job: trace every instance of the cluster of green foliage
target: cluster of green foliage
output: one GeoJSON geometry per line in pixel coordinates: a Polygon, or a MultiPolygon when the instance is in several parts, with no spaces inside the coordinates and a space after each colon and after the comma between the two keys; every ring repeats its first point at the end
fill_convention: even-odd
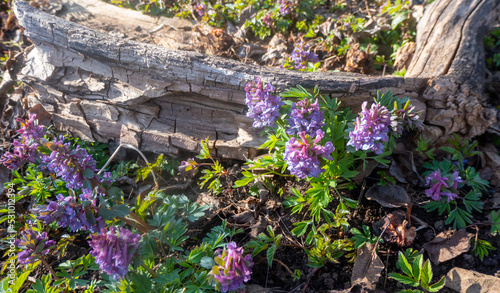
{"type": "Polygon", "coordinates": [[[433,292],[437,292],[443,288],[445,284],[445,277],[443,276],[438,282],[431,284],[433,276],[431,265],[428,259],[423,263],[423,255],[411,249],[407,249],[404,254],[399,251],[397,266],[404,274],[394,273],[389,273],[389,276],[397,281],[417,288],[420,287],[425,291],[414,289],[401,290],[399,293],[414,293],[433,292]]]}
{"type": "Polygon", "coordinates": [[[470,158],[481,153],[474,150],[477,146],[477,141],[470,143],[465,139],[462,144],[457,135],[449,141],[453,147],[441,147],[440,149],[451,154],[451,160],[425,162],[422,166],[430,170],[422,174],[426,175],[434,171],[439,170],[443,173],[450,173],[457,172],[465,182],[458,184],[459,199],[450,201],[443,199],[439,201],[431,201],[423,206],[429,211],[437,210],[440,215],[447,214],[446,224],[452,224],[454,229],[462,229],[468,224],[472,224],[472,211],[482,212],[483,206],[483,202],[481,201],[482,191],[486,191],[489,182],[481,178],[473,166],[466,166],[466,158],[470,158]]]}
{"type": "MultiPolygon", "coordinates": [[[[153,0],[141,1],[119,0],[106,0],[119,6],[139,10],[150,15],[187,18],[196,19],[216,28],[226,28],[229,24],[234,25],[241,24],[244,20],[244,26],[250,29],[255,36],[261,39],[272,36],[277,33],[288,35],[292,33],[301,35],[305,38],[314,40],[318,44],[322,44],[327,56],[336,55],[340,57],[344,56],[354,44],[359,42],[361,50],[373,55],[375,62],[375,69],[393,65],[397,49],[406,43],[415,40],[416,30],[416,24],[411,15],[410,1],[406,0],[384,1],[377,1],[368,4],[380,8],[379,16],[389,22],[378,29],[367,29],[368,19],[364,16],[360,16],[343,1],[308,0],[302,1],[290,1],[289,11],[284,16],[280,11],[281,3],[277,0],[242,0],[224,1],[218,0],[208,1],[204,0],[194,1],[189,0],[173,1],[153,0]],[[330,31],[328,35],[323,35],[318,27],[326,21],[331,21],[337,29],[330,31]],[[316,11],[332,12],[343,15],[338,19],[327,19],[316,11]],[[197,4],[202,4],[206,7],[202,15],[198,15],[196,8],[197,4]],[[336,37],[339,31],[344,36],[338,44],[336,37]],[[362,37],[352,38],[353,33],[362,37]]],[[[316,71],[322,64],[320,63],[308,69],[308,71],[316,71]]],[[[404,76],[406,70],[393,72],[395,75],[404,76]]]]}
{"type": "MultiPolygon", "coordinates": [[[[259,186],[264,186],[281,197],[286,208],[301,219],[293,223],[290,235],[303,244],[297,246],[305,251],[310,268],[321,268],[329,262],[338,262],[342,258],[354,259],[357,249],[368,243],[376,244],[383,242],[381,237],[374,236],[368,226],[352,227],[347,217],[359,204],[344,193],[357,187],[353,179],[368,162],[373,161],[388,168],[398,134],[391,132],[390,139],[384,143],[384,152],[378,155],[346,146],[355,117],[349,109],[341,109],[338,99],[328,99],[320,95],[318,87],[309,91],[299,85],[280,94],[285,103],[275,127],[265,128],[266,141],[261,147],[267,154],[246,162],[247,167],[232,188],[246,189],[250,195],[259,197],[259,186]],[[324,113],[324,137],[320,143],[332,142],[335,149],[330,155],[332,159],[321,159],[322,173],[315,177],[309,177],[299,180],[288,172],[284,153],[286,144],[291,139],[286,130],[292,104],[302,100],[319,101],[319,107],[324,113]],[[288,191],[275,184],[278,176],[298,181],[306,190],[291,187],[288,191]]],[[[167,195],[159,187],[134,199],[126,198],[118,187],[110,186],[107,190],[108,198],[99,214],[109,225],[122,226],[129,223],[135,232],[141,232],[140,257],[134,259],[125,278],[116,281],[103,272],[97,280],[90,281],[85,277],[98,269],[93,256],[86,255],[66,260],[56,266],[57,273],[44,275],[33,284],[24,284],[27,277],[41,262],[32,263],[22,271],[16,270],[17,282],[9,286],[7,277],[0,281],[0,288],[25,288],[30,292],[66,292],[84,288],[83,292],[92,292],[98,287],[104,292],[213,292],[215,282],[210,272],[214,265],[215,251],[225,246],[231,238],[244,230],[229,229],[226,221],[212,229],[205,238],[187,246],[189,224],[199,220],[209,207],[190,202],[185,195],[167,195]]],[[[457,230],[473,224],[474,212],[482,212],[483,205],[481,198],[488,185],[473,167],[467,165],[467,161],[479,154],[476,143],[454,137],[450,142],[451,147],[442,147],[438,150],[429,149],[429,141],[419,140],[416,152],[432,160],[424,163],[424,176],[436,170],[446,173],[458,172],[463,180],[458,187],[459,199],[432,201],[423,205],[430,213],[435,210],[446,217],[446,224],[457,230]]],[[[16,201],[29,196],[33,205],[42,204],[58,194],[71,195],[74,191],[66,187],[63,181],[45,173],[34,164],[27,164],[22,170],[13,172],[13,183],[17,188],[16,201]]],[[[397,266],[404,274],[390,273],[392,279],[429,292],[435,292],[444,286],[444,278],[431,285],[432,274],[431,265],[416,251],[409,250],[400,254],[397,266]]],[[[198,161],[190,158],[179,166],[193,175],[204,166],[199,177],[199,185],[218,195],[224,188],[221,179],[227,175],[222,163],[212,156],[209,139],[202,141],[198,161]]],[[[136,161],[120,162],[107,168],[115,178],[129,176],[146,181],[151,173],[166,176],[176,176],[179,163],[159,155],[155,162],[141,167],[136,161]]],[[[277,250],[284,245],[284,232],[278,233],[269,225],[266,231],[244,245],[245,250],[253,256],[264,254],[269,267],[273,266],[277,250]]],[[[80,235],[87,236],[85,231],[71,233],[65,229],[59,229],[55,223],[44,225],[31,214],[24,214],[15,229],[23,229],[28,221],[34,223],[39,231],[57,232],[61,234],[57,242],[57,253],[64,257],[70,244],[80,235]]],[[[391,93],[378,93],[375,101],[393,111],[409,109],[411,101],[394,97],[391,93]]],[[[87,149],[102,168],[108,159],[104,145],[83,142],[76,139],[67,139],[74,144],[87,149]]],[[[471,240],[472,254],[482,259],[494,248],[488,241],[476,238],[471,240]]],[[[490,218],[491,232],[494,236],[500,232],[500,211],[491,211],[490,218]]],[[[384,171],[373,174],[380,184],[396,184],[384,171]]],[[[301,279],[303,271],[289,272],[294,280],[301,279]]],[[[402,292],[421,292],[417,288],[402,292]]],[[[0,219],[0,223],[8,220],[5,216],[0,219]]],[[[6,205],[0,211],[7,211],[6,205]]]]}

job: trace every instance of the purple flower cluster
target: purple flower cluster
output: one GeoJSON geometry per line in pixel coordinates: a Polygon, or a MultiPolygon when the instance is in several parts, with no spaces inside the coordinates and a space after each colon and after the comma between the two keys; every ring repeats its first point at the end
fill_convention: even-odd
{"type": "Polygon", "coordinates": [[[383,141],[388,141],[389,139],[388,135],[391,122],[391,115],[387,108],[377,103],[373,103],[370,109],[367,109],[367,102],[365,101],[362,105],[362,110],[360,114],[361,118],[356,119],[354,130],[349,133],[350,141],[346,144],[354,147],[358,150],[368,150],[373,151],[377,154],[381,154],[384,148],[383,141]]]}
{"type": "Polygon", "coordinates": [[[290,115],[289,126],[285,132],[289,135],[293,135],[305,131],[308,135],[312,136],[316,135],[317,131],[322,129],[320,128],[325,125],[324,121],[324,111],[320,109],[318,99],[312,103],[309,99],[305,99],[293,104],[290,115]]]}
{"type": "Polygon", "coordinates": [[[70,142],[64,143],[64,139],[61,135],[58,140],[54,141],[51,145],[52,154],[42,157],[42,161],[45,165],[44,168],[51,172],[55,173],[55,175],[65,181],[67,188],[79,189],[83,187],[83,183],[85,178],[91,179],[95,177],[96,167],[96,163],[92,156],[88,154],[86,150],[81,148],[78,146],[74,149],[70,149],[70,142]]]}
{"type": "Polygon", "coordinates": [[[113,226],[110,226],[109,231],[102,227],[100,234],[94,234],[90,235],[91,240],[89,244],[93,250],[89,253],[96,258],[95,262],[99,264],[100,268],[115,279],[122,278],[127,274],[129,265],[138,248],[141,235],[133,233],[129,230],[121,227],[119,231],[113,226]]]}
{"type": "Polygon", "coordinates": [[[330,154],[335,150],[332,142],[326,142],[324,147],[319,144],[324,135],[322,131],[318,130],[314,139],[314,140],[304,131],[299,134],[299,140],[292,136],[286,144],[285,149],[284,158],[288,164],[287,168],[291,174],[296,176],[299,178],[304,178],[308,176],[313,177],[317,177],[322,173],[321,164],[318,157],[321,157],[331,160],[330,154]]]}
{"type": "Polygon", "coordinates": [[[284,104],[281,100],[279,96],[275,96],[271,94],[275,89],[269,82],[265,86],[259,77],[256,77],[254,81],[247,84],[245,88],[246,94],[245,104],[249,107],[246,116],[254,119],[253,127],[260,128],[266,126],[275,126],[277,120],[280,116],[279,111],[281,106],[284,104]]]}
{"type": "Polygon", "coordinates": [[[25,120],[18,117],[17,121],[21,123],[21,128],[17,131],[20,135],[20,140],[15,140],[13,143],[13,152],[5,152],[0,159],[0,163],[4,164],[9,169],[17,169],[25,162],[35,163],[38,156],[39,139],[43,138],[45,134],[44,126],[38,124],[36,118],[36,114],[30,114],[29,119],[25,120]]]}
{"type": "Polygon", "coordinates": [[[459,176],[458,172],[454,172],[451,177],[450,175],[443,177],[439,169],[438,171],[433,172],[426,177],[426,185],[429,186],[433,183],[433,186],[425,191],[426,195],[433,200],[437,201],[441,200],[441,197],[446,197],[448,202],[454,199],[458,199],[460,197],[455,193],[450,191],[449,188],[456,190],[459,183],[463,182],[462,178],[459,176]]]}
{"type": "Polygon", "coordinates": [[[35,262],[45,255],[49,253],[51,249],[55,247],[56,242],[52,240],[49,240],[46,232],[40,233],[36,231],[29,229],[21,231],[20,239],[16,239],[14,242],[14,245],[23,249],[18,255],[18,259],[19,263],[23,264],[27,264],[35,262]]]}
{"type": "Polygon", "coordinates": [[[420,119],[419,114],[415,110],[415,106],[411,105],[409,99],[402,109],[394,109],[391,114],[392,114],[392,128],[397,135],[401,135],[403,131],[403,126],[409,129],[414,129],[416,128],[422,130],[424,129],[423,123],[420,119]]]}
{"type": "Polygon", "coordinates": [[[251,269],[254,264],[251,254],[243,255],[243,247],[238,248],[236,242],[230,242],[220,255],[220,249],[219,254],[215,259],[216,265],[212,268],[212,272],[220,287],[221,292],[224,292],[236,290],[242,286],[244,282],[249,281],[252,273],[251,269]]]}
{"type": "Polygon", "coordinates": [[[296,44],[294,49],[292,53],[288,57],[288,64],[285,68],[290,70],[294,69],[296,70],[305,69],[308,67],[308,63],[315,63],[319,62],[318,56],[313,52],[311,52],[309,46],[302,41],[301,41],[296,44]]]}
{"type": "Polygon", "coordinates": [[[199,16],[201,16],[205,15],[206,11],[206,4],[202,3],[204,2],[198,2],[200,3],[196,3],[194,6],[195,11],[197,12],[199,16]]]}
{"type": "Polygon", "coordinates": [[[271,13],[266,13],[262,19],[262,21],[266,26],[270,27],[272,24],[272,22],[271,13]]]}
{"type": "Polygon", "coordinates": [[[289,0],[279,0],[279,6],[280,4],[279,10],[281,15],[284,16],[285,16],[290,13],[291,7],[293,4],[293,2],[289,0]]]}
{"type": "Polygon", "coordinates": [[[21,122],[21,127],[17,132],[22,135],[23,140],[29,141],[30,140],[37,140],[43,138],[43,137],[46,133],[43,125],[38,125],[38,121],[36,119],[36,113],[35,115],[34,113],[29,115],[29,119],[25,120],[21,118],[16,119],[20,124],[21,122]]]}
{"type": "Polygon", "coordinates": [[[100,231],[101,228],[105,227],[105,222],[99,217],[95,217],[91,209],[96,209],[95,204],[95,199],[93,199],[92,194],[90,190],[85,190],[80,196],[82,201],[91,201],[85,207],[74,198],[75,197],[69,196],[65,197],[61,194],[57,195],[57,201],[49,201],[48,206],[38,206],[33,209],[33,213],[37,215],[37,219],[43,221],[48,224],[55,222],[57,222],[59,226],[64,228],[69,227],[72,231],[85,230],[95,232],[100,231]],[[87,219],[89,215],[93,218],[91,220],[87,219]]]}

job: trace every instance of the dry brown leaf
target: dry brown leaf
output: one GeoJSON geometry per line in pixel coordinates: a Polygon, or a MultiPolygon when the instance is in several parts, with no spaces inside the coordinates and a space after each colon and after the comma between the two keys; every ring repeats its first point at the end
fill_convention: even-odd
{"type": "Polygon", "coordinates": [[[425,185],[425,180],[420,176],[415,166],[414,162],[413,153],[408,151],[398,154],[393,154],[393,161],[390,167],[390,171],[391,175],[395,177],[399,181],[403,183],[410,183],[415,186],[425,185]]]}
{"type": "Polygon", "coordinates": [[[373,61],[372,55],[361,50],[359,50],[359,44],[354,44],[356,45],[351,46],[346,56],[346,64],[344,70],[348,72],[354,72],[366,74],[370,73],[372,69],[373,61]]]}
{"type": "Polygon", "coordinates": [[[383,186],[375,185],[370,188],[366,193],[365,197],[370,200],[375,200],[380,204],[385,207],[391,208],[395,208],[407,205],[411,203],[411,200],[406,191],[402,187],[395,185],[396,186],[389,185],[383,186]]]}
{"type": "Polygon", "coordinates": [[[454,290],[458,292],[464,292],[487,293],[500,292],[500,278],[492,276],[461,268],[452,268],[446,276],[446,282],[445,286],[454,290]]]}
{"type": "Polygon", "coordinates": [[[409,223],[404,212],[400,211],[395,211],[382,219],[374,223],[374,230],[379,233],[384,232],[383,236],[382,236],[385,241],[390,243],[394,243],[402,247],[411,245],[416,236],[416,228],[408,225],[409,223]]]}
{"type": "Polygon", "coordinates": [[[41,104],[37,104],[31,108],[29,112],[31,114],[36,114],[36,117],[39,125],[49,126],[50,124],[51,116],[44,108],[41,104]]]}
{"type": "Polygon", "coordinates": [[[361,185],[362,181],[372,173],[373,171],[379,164],[378,162],[374,160],[369,160],[365,165],[363,169],[363,164],[362,164],[355,170],[359,173],[353,178],[353,180],[357,185],[361,185]]]}
{"type": "Polygon", "coordinates": [[[249,225],[255,222],[254,212],[250,211],[246,211],[232,216],[231,218],[230,216],[229,222],[239,224],[249,224],[249,225]]]}
{"type": "Polygon", "coordinates": [[[253,225],[249,228],[251,229],[250,234],[253,238],[255,238],[260,234],[264,232],[265,232],[268,222],[265,216],[264,215],[260,215],[258,221],[253,225]]]}
{"type": "Polygon", "coordinates": [[[354,264],[353,271],[351,277],[351,283],[353,286],[360,285],[371,290],[375,289],[376,284],[381,276],[381,272],[384,268],[384,264],[375,252],[374,249],[374,244],[370,243],[366,243],[363,247],[359,248],[357,252],[357,256],[354,264]]]}
{"type": "Polygon", "coordinates": [[[438,264],[445,261],[452,259],[459,255],[468,251],[470,246],[470,240],[473,234],[468,232],[464,229],[458,231],[452,230],[446,231],[439,234],[431,241],[423,245],[429,256],[429,257],[434,264],[438,264]]]}

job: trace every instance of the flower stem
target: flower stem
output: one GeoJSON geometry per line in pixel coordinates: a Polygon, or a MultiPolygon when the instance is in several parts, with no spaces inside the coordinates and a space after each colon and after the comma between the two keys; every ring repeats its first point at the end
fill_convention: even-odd
{"type": "Polygon", "coordinates": [[[41,260],[44,265],[49,271],[54,278],[55,280],[59,280],[59,278],[56,273],[53,269],[48,263],[43,256],[42,258],[41,256],[41,260]]]}
{"type": "Polygon", "coordinates": [[[157,278],[158,276],[159,275],[155,272],[144,263],[141,264],[141,265],[144,269],[150,273],[153,278],[157,278]]]}

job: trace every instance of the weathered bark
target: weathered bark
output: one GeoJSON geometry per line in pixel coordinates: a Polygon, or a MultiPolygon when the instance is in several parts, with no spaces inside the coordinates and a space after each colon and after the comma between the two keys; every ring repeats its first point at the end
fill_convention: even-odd
{"type": "MultiPolygon", "coordinates": [[[[485,35],[493,26],[500,12],[500,0],[467,0],[461,1],[447,0],[435,1],[426,11],[417,28],[417,46],[415,54],[406,76],[410,78],[430,78],[428,85],[422,96],[428,107],[426,119],[427,124],[435,126],[433,131],[446,135],[453,133],[458,133],[470,138],[484,133],[485,129],[495,122],[497,113],[494,109],[487,109],[482,105],[487,97],[484,93],[485,67],[483,39],[485,35]]],[[[448,139],[444,135],[441,140],[448,139]]]]}
{"type": "MultiPolygon", "coordinates": [[[[29,6],[26,2],[18,1],[15,5],[15,11],[21,25],[26,29],[25,33],[35,45],[22,72],[24,81],[30,84],[39,94],[30,100],[30,104],[41,103],[53,116],[53,121],[57,129],[69,131],[86,139],[105,142],[112,140],[131,143],[147,151],[177,153],[179,149],[198,151],[200,139],[208,137],[213,141],[219,156],[241,159],[252,156],[254,148],[264,142],[259,130],[252,127],[252,120],[245,117],[244,88],[247,82],[259,76],[266,82],[270,82],[279,90],[300,84],[308,89],[318,85],[324,95],[340,98],[344,106],[350,106],[357,109],[362,102],[374,96],[377,90],[392,90],[394,94],[413,97],[416,103],[423,97],[431,107],[428,111],[434,111],[435,104],[446,103],[446,99],[436,87],[437,78],[426,90],[426,82],[435,75],[419,75],[409,78],[387,77],[369,77],[361,75],[344,73],[304,73],[251,65],[198,53],[169,49],[139,42],[129,41],[93,30],[43,13],[29,6]],[[441,100],[435,103],[434,96],[441,100]]],[[[457,131],[469,136],[481,133],[493,120],[485,116],[482,108],[469,114],[460,121],[452,121],[461,127],[447,125],[434,134],[434,138],[457,131]],[[474,124],[462,122],[468,119],[484,119],[483,123],[474,124]]],[[[478,2],[492,2],[495,10],[499,3],[495,0],[478,2]]],[[[447,70],[448,76],[454,83],[453,76],[447,70]]],[[[417,69],[419,62],[415,60],[413,67],[417,69]]],[[[422,44],[417,44],[417,50],[422,50],[422,44]]],[[[465,21],[472,22],[470,15],[465,21]]],[[[422,103],[419,108],[425,110],[422,103]]]]}

